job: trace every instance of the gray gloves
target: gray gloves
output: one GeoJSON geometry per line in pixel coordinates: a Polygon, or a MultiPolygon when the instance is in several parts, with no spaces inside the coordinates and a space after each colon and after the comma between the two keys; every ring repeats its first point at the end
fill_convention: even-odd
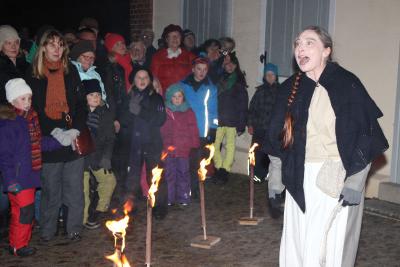
{"type": "Polygon", "coordinates": [[[342,206],[346,207],[347,206],[359,205],[360,204],[363,197],[363,193],[365,188],[365,184],[368,173],[371,166],[371,164],[368,164],[364,169],[357,173],[348,177],[345,181],[344,186],[340,195],[339,201],[343,200],[342,206]]]}
{"type": "Polygon", "coordinates": [[[134,115],[138,115],[140,112],[141,108],[140,103],[143,98],[143,96],[139,95],[132,94],[130,100],[129,104],[129,108],[130,112],[134,114],[134,115]]]}
{"type": "Polygon", "coordinates": [[[68,146],[72,145],[73,142],[72,141],[76,139],[80,132],[78,130],[74,129],[64,130],[59,128],[55,128],[51,133],[51,134],[60,144],[64,146],[68,146]]]}

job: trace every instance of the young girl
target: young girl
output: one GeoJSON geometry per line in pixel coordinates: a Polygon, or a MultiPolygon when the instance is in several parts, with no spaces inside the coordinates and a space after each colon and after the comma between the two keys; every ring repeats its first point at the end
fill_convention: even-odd
{"type": "Polygon", "coordinates": [[[10,254],[18,256],[29,256],[35,253],[35,248],[28,246],[31,236],[34,213],[34,199],[35,189],[40,187],[40,172],[42,165],[41,150],[48,151],[62,147],[53,137],[42,137],[37,114],[31,107],[31,103],[32,91],[22,78],[16,78],[7,82],[5,87],[7,100],[14,107],[6,106],[0,106],[0,170],[3,175],[2,183],[4,191],[8,192],[9,200],[11,204],[11,216],[9,234],[9,250],[10,254]]]}
{"type": "Polygon", "coordinates": [[[166,92],[166,98],[165,102],[166,106],[167,119],[161,130],[163,141],[164,150],[168,150],[171,145],[175,149],[169,152],[165,165],[165,176],[168,186],[168,204],[171,205],[178,203],[185,205],[189,204],[190,200],[190,187],[189,158],[190,149],[199,147],[199,133],[195,115],[184,98],[183,87],[179,84],[174,84],[169,87],[166,92]]]}
{"type": "Polygon", "coordinates": [[[87,122],[90,132],[95,144],[95,152],[89,155],[85,159],[84,184],[85,205],[84,210],[83,223],[86,228],[91,229],[99,228],[100,224],[96,220],[95,216],[89,216],[88,211],[90,203],[89,191],[89,187],[90,172],[95,177],[98,183],[97,189],[99,197],[96,212],[107,212],[116,183],[115,177],[111,170],[111,159],[115,135],[115,131],[112,114],[102,100],[102,92],[100,84],[97,79],[91,79],[89,80],[83,80],[82,82],[86,97],[89,110],[87,122]]]}
{"type": "Polygon", "coordinates": [[[214,163],[217,170],[215,176],[215,181],[221,184],[225,184],[228,179],[228,175],[231,169],[234,159],[236,135],[240,136],[245,131],[248,106],[248,94],[246,88],[247,87],[244,75],[240,68],[239,62],[234,52],[225,57],[223,66],[224,70],[223,75],[217,85],[218,87],[218,126],[215,141],[215,148],[214,163]],[[226,138],[226,147],[225,156],[222,157],[220,149],[224,138],[226,138]]]}
{"type": "MultiPolygon", "coordinates": [[[[129,94],[129,104],[128,111],[125,115],[129,117],[126,120],[131,127],[130,163],[129,164],[130,169],[125,186],[125,192],[124,201],[133,197],[140,198],[140,183],[141,171],[144,163],[146,164],[147,180],[148,184],[150,184],[152,176],[151,170],[159,164],[162,150],[162,142],[160,130],[165,121],[166,117],[164,105],[162,97],[156,93],[152,85],[152,76],[150,71],[143,67],[137,67],[132,74],[133,86],[129,94]]],[[[163,219],[167,213],[167,190],[165,181],[162,178],[156,197],[157,198],[153,213],[156,219],[163,219]]]]}

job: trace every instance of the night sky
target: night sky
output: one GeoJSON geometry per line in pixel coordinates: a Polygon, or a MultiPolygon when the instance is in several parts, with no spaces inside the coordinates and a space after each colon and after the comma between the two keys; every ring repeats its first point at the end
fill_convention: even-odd
{"type": "Polygon", "coordinates": [[[29,27],[31,38],[37,29],[44,24],[49,24],[55,26],[58,30],[62,31],[68,28],[76,29],[81,19],[86,16],[90,16],[95,18],[99,21],[100,27],[100,34],[103,35],[107,32],[116,32],[121,34],[128,38],[129,36],[129,0],[82,0],[54,1],[50,4],[43,1],[31,0],[31,1],[5,0],[1,0],[0,15],[0,25],[7,24],[14,26],[18,30],[22,27],[29,27]]]}

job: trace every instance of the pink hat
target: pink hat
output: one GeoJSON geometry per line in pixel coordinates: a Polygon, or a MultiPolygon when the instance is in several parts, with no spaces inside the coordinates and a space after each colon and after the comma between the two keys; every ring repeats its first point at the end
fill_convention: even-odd
{"type": "Polygon", "coordinates": [[[125,41],[124,37],[118,34],[114,33],[107,33],[105,36],[104,40],[104,44],[108,52],[110,52],[114,46],[117,42],[122,41],[124,44],[125,42],[125,41]]]}

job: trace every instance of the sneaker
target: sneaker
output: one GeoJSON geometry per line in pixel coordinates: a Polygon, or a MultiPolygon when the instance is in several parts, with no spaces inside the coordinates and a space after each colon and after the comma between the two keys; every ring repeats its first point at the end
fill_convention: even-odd
{"type": "Polygon", "coordinates": [[[188,203],[186,203],[182,202],[181,204],[180,202],[180,206],[188,206],[188,203]]]}
{"type": "Polygon", "coordinates": [[[96,229],[100,227],[100,223],[97,222],[93,222],[90,221],[86,222],[83,226],[87,229],[91,230],[96,229]]]}
{"type": "Polygon", "coordinates": [[[69,238],[71,242],[77,242],[81,240],[82,239],[80,235],[80,233],[76,232],[75,233],[71,233],[69,234],[69,238]]]}
{"type": "Polygon", "coordinates": [[[27,246],[17,249],[10,246],[9,247],[9,253],[12,255],[23,257],[25,257],[33,255],[36,253],[36,248],[27,246]]]}

